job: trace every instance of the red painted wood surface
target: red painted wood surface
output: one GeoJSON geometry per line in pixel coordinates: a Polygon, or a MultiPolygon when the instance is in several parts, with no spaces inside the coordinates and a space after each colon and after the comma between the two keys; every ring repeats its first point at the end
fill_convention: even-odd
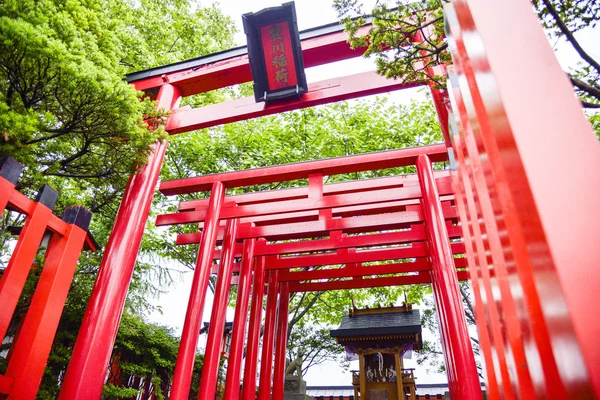
{"type": "MultiPolygon", "coordinates": [[[[416,180],[365,187],[352,183],[344,190],[322,187],[322,176],[415,164],[419,155],[427,154],[433,162],[447,160],[445,145],[378,154],[206,176],[162,183],[161,190],[168,195],[207,191],[216,181],[228,188],[300,179],[311,181],[306,191],[246,195],[224,199],[224,219],[240,218],[239,239],[258,239],[255,273],[243,399],[254,399],[265,272],[289,280],[289,291],[334,290],[392,285],[431,283],[432,263],[426,258],[453,259],[454,267],[444,269],[445,276],[463,280],[469,274],[473,288],[481,348],[486,367],[489,398],[591,398],[600,396],[600,348],[595,343],[600,335],[600,321],[589,318],[588,306],[594,303],[599,277],[600,250],[590,229],[600,221],[600,212],[595,203],[600,189],[600,149],[572,93],[572,87],[558,65],[527,0],[484,2],[477,0],[454,0],[447,8],[447,23],[455,77],[449,86],[458,127],[450,139],[459,169],[451,178],[457,199],[450,188],[436,197],[434,189],[420,190],[416,180]],[[417,207],[426,198],[430,205],[442,201],[450,204],[433,212],[417,207]],[[461,218],[465,243],[440,246],[458,237],[457,216],[461,218]],[[365,266],[396,276],[363,276],[365,266]],[[550,161],[570,166],[547,173],[550,161]],[[438,227],[435,241],[423,225],[438,227]],[[376,239],[366,234],[389,229],[376,239]],[[303,239],[288,245],[274,242],[303,239]],[[312,255],[292,253],[303,248],[312,255]],[[333,263],[346,264],[342,267],[326,268],[333,263]],[[468,270],[454,272],[467,263],[468,270]],[[326,254],[313,254],[319,247],[326,254]],[[529,46],[521,45],[526,36],[529,46]],[[579,166],[583,172],[572,173],[579,166]]],[[[103,272],[99,291],[114,290],[116,301],[105,297],[114,313],[94,316],[96,322],[84,326],[107,327],[97,339],[100,350],[85,347],[74,355],[90,389],[66,379],[65,386],[75,388],[76,398],[96,398],[103,378],[102,357],[84,358],[86,354],[110,354],[111,338],[121,311],[114,312],[128,284],[127,274],[135,257],[146,215],[162,156],[158,150],[150,171],[132,178],[140,194],[129,189],[113,234],[130,247],[116,245],[111,264],[118,272],[113,280],[103,272]],[[133,245],[126,233],[132,231],[133,245]]],[[[198,109],[184,108],[170,114],[166,128],[172,134],[422,84],[385,80],[371,72],[312,84],[304,98],[270,106],[243,99],[198,109]]],[[[185,96],[248,81],[251,73],[246,58],[240,57],[193,70],[180,71],[134,83],[141,89],[175,88],[185,96]]],[[[221,257],[213,245],[226,239],[220,221],[205,221],[207,204],[203,201],[183,202],[178,214],[161,217],[160,223],[198,223],[203,230],[212,232],[208,241],[197,233],[178,237],[178,244],[201,243],[207,249],[201,259],[204,266],[221,257]]],[[[339,32],[302,42],[306,67],[358,56],[363,52],[349,49],[345,34],[339,32]]],[[[466,346],[448,331],[444,334],[448,364],[465,361],[466,346]],[[463,354],[456,360],[449,353],[456,348],[463,354]]],[[[456,324],[456,290],[449,290],[438,299],[456,324]]],[[[447,142],[445,93],[433,91],[434,99],[447,142]]],[[[267,351],[260,396],[265,399],[270,396],[271,364],[267,351]]],[[[456,364],[450,366],[452,386],[461,385],[455,371],[468,383],[473,372],[456,364]]],[[[184,398],[186,375],[177,374],[172,398],[184,398]]],[[[31,212],[33,207],[15,194],[14,206],[31,212]]],[[[188,334],[178,365],[192,353],[188,334]]],[[[273,298],[271,294],[268,330],[274,330],[273,298]]],[[[12,380],[0,377],[0,389],[12,386],[12,380]]],[[[196,300],[202,296],[207,287],[196,286],[196,300]]],[[[51,229],[67,232],[66,227],[56,223],[51,229]]],[[[433,279],[439,290],[449,289],[433,279]]],[[[197,300],[190,307],[197,314],[197,300]]],[[[242,253],[238,243],[233,254],[242,253]]],[[[202,268],[203,277],[211,268],[202,268]]]]}
{"type": "Polygon", "coordinates": [[[205,349],[204,360],[198,395],[198,399],[211,399],[215,397],[218,374],[218,369],[221,356],[222,343],[231,283],[236,237],[239,222],[236,218],[228,221],[226,229],[225,240],[223,246],[223,256],[220,270],[217,278],[211,314],[211,320],[208,331],[208,336],[205,349]]]}
{"type": "Polygon", "coordinates": [[[224,399],[234,399],[240,397],[240,382],[241,368],[244,352],[244,345],[246,334],[246,329],[252,280],[252,275],[254,263],[254,253],[256,242],[253,238],[244,241],[241,270],[238,283],[237,298],[233,325],[233,329],[226,376],[226,381],[224,393],[224,399]]]}
{"type": "Polygon", "coordinates": [[[246,120],[263,116],[345,100],[397,90],[422,86],[423,82],[405,82],[400,79],[392,80],[378,75],[374,72],[366,72],[353,75],[336,78],[308,84],[308,91],[299,99],[291,99],[267,105],[263,102],[256,103],[253,96],[205,106],[200,108],[183,107],[169,116],[166,129],[171,134],[177,134],[224,124],[246,120]]]}
{"type": "MultiPolygon", "coordinates": [[[[214,182],[210,201],[208,215],[204,229],[203,239],[199,248],[189,301],[187,307],[185,320],[173,380],[171,399],[182,400],[188,398],[190,389],[193,369],[201,323],[207,291],[213,252],[215,247],[219,216],[225,192],[224,187],[220,182],[214,182]]],[[[218,364],[218,357],[214,362],[218,364]]]]}
{"type": "Polygon", "coordinates": [[[276,90],[288,87],[292,87],[298,84],[289,24],[287,21],[277,23],[260,27],[260,33],[264,60],[266,68],[267,78],[270,90],[276,90]]]}
{"type": "MultiPolygon", "coordinates": [[[[128,183],[116,217],[112,232],[104,252],[98,275],[90,298],[68,368],[63,382],[59,399],[63,400],[74,399],[98,399],[101,395],[104,382],[126,297],[153,196],[166,150],[167,141],[153,145],[153,151],[149,154],[147,164],[137,173],[131,176],[128,183]]],[[[157,107],[169,110],[176,108],[181,98],[181,94],[177,88],[168,84],[161,86],[157,107]]]]}
{"type": "Polygon", "coordinates": [[[589,307],[597,301],[597,288],[600,283],[600,248],[589,229],[600,222],[600,210],[596,205],[600,190],[600,148],[575,96],[570,82],[558,63],[529,3],[522,0],[509,0],[498,3],[469,0],[457,0],[446,7],[450,48],[454,63],[450,83],[453,109],[457,124],[452,140],[459,167],[454,179],[477,307],[479,333],[485,362],[489,398],[600,398],[600,347],[596,344],[600,333],[600,320],[589,316],[589,307]],[[552,162],[569,167],[552,169],[552,176],[544,176],[552,162]],[[512,28],[507,30],[504,22],[510,20],[512,28]],[[527,38],[528,46],[522,46],[522,38],[527,38]],[[535,56],[528,51],[535,47],[535,56]]]}
{"type": "Polygon", "coordinates": [[[417,159],[417,170],[419,177],[419,183],[423,194],[422,205],[428,239],[431,263],[431,278],[434,297],[438,316],[440,333],[445,361],[451,398],[466,399],[477,399],[482,397],[481,389],[459,288],[453,254],[453,248],[456,244],[450,243],[436,185],[430,160],[425,154],[417,159]]]}
{"type": "Polygon", "coordinates": [[[52,208],[56,199],[56,192],[45,185],[35,202],[18,192],[15,186],[23,168],[12,158],[0,159],[0,214],[7,210],[25,213],[25,224],[18,234],[18,240],[0,280],[0,337],[5,337],[14,318],[17,304],[23,297],[23,291],[32,268],[42,268],[28,308],[21,319],[16,321],[19,325],[8,352],[6,371],[0,375],[0,397],[12,400],[34,400],[38,391],[81,251],[89,240],[87,230],[92,214],[81,206],[67,207],[62,219],[53,214],[52,208]],[[34,264],[36,255],[43,255],[45,261],[40,265],[34,264]],[[47,248],[43,251],[42,240],[48,237],[47,248]],[[53,199],[48,201],[48,193],[53,199]]]}
{"type": "MultiPolygon", "coordinates": [[[[145,90],[161,88],[165,81],[174,84],[180,89],[183,96],[188,96],[251,81],[252,77],[247,54],[214,63],[206,64],[199,67],[173,71],[164,75],[138,80],[132,83],[138,90],[145,90]]],[[[301,41],[305,69],[316,66],[361,56],[364,52],[364,48],[352,49],[347,41],[348,35],[342,30],[337,31],[301,41]]],[[[368,31],[369,26],[365,26],[358,31],[364,33],[368,31]]]]}
{"type": "Polygon", "coordinates": [[[447,161],[447,152],[444,145],[431,145],[350,156],[319,160],[308,162],[281,165],[262,168],[229,172],[161,182],[160,187],[161,193],[168,196],[179,194],[185,194],[210,190],[212,184],[216,181],[222,182],[228,188],[239,187],[303,179],[316,172],[326,175],[332,175],[414,165],[417,157],[422,154],[428,155],[433,162],[447,161]]]}

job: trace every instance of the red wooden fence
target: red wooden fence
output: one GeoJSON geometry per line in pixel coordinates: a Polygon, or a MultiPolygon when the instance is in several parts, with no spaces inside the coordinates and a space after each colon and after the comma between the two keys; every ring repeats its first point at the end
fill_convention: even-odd
{"type": "Polygon", "coordinates": [[[22,166],[10,157],[0,160],[0,211],[10,210],[26,215],[25,223],[20,232],[16,246],[0,280],[0,339],[5,337],[14,314],[41,243],[46,234],[50,233],[48,245],[45,251],[41,274],[26,314],[19,324],[19,328],[13,340],[8,355],[8,364],[5,374],[0,376],[0,398],[24,400],[34,399],[37,393],[79,257],[81,251],[86,243],[93,251],[96,247],[86,231],[91,219],[91,213],[82,206],[67,207],[61,219],[53,214],[52,210],[59,194],[47,184],[39,191],[35,200],[31,200],[17,190],[15,186],[22,171],[22,166]]]}
{"type": "Polygon", "coordinates": [[[565,399],[590,399],[600,396],[600,320],[593,315],[600,285],[600,249],[596,233],[600,217],[600,148],[566,74],[561,69],[528,1],[518,0],[493,1],[455,0],[446,7],[446,26],[454,66],[450,69],[449,87],[454,114],[452,144],[458,167],[453,179],[475,298],[477,322],[485,366],[489,399],[544,398],[565,399]]]}

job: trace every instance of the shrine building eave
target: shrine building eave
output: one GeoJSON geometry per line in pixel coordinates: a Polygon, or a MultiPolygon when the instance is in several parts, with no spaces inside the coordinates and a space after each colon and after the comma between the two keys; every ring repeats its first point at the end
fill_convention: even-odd
{"type": "Polygon", "coordinates": [[[331,336],[335,338],[346,338],[350,337],[357,338],[362,337],[366,338],[375,336],[390,335],[420,335],[422,330],[420,320],[420,313],[417,309],[406,312],[399,312],[379,313],[356,315],[352,316],[344,315],[340,326],[336,329],[330,331],[331,336]]]}

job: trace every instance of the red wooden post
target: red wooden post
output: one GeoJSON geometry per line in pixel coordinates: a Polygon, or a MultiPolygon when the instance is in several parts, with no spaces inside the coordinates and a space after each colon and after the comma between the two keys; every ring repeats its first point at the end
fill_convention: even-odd
{"type": "MultiPolygon", "coordinates": [[[[107,244],[97,278],[83,320],[70,362],[65,375],[59,399],[95,400],[100,398],[107,370],[135,263],[152,200],[168,142],[155,143],[153,150],[149,155],[147,164],[136,174],[131,176],[127,186],[114,224],[113,231],[107,244]]],[[[181,95],[177,88],[167,83],[161,87],[158,97],[158,107],[169,110],[176,108],[181,95]]]]}
{"type": "Polygon", "coordinates": [[[448,104],[449,100],[447,91],[435,87],[433,83],[429,84],[429,85],[437,115],[444,140],[447,147],[451,147],[452,144],[450,139],[448,118],[449,116],[448,108],[448,104]]]}
{"type": "MultiPolygon", "coordinates": [[[[495,372],[489,373],[489,371],[494,371],[494,366],[490,336],[482,299],[481,287],[478,276],[478,265],[474,256],[473,247],[473,236],[472,227],[468,222],[463,227],[464,233],[464,240],[469,267],[468,269],[475,306],[475,315],[478,331],[478,338],[480,345],[484,366],[486,370],[486,395],[491,400],[495,400],[500,399],[500,390],[495,372]]],[[[457,206],[460,215],[461,221],[468,221],[466,210],[466,193],[461,189],[455,193],[457,206]]],[[[461,140],[457,134],[453,134],[453,146],[457,153],[458,163],[462,159],[461,140]]],[[[464,168],[460,171],[456,171],[453,177],[455,188],[462,188],[459,182],[463,182],[464,168]]]]}
{"type": "Polygon", "coordinates": [[[530,360],[535,359],[539,362],[528,362],[523,341],[523,331],[529,330],[525,323],[525,317],[520,322],[516,315],[526,315],[523,302],[517,293],[521,290],[510,277],[511,266],[507,261],[506,252],[501,243],[503,227],[494,214],[494,209],[481,160],[476,150],[477,145],[469,124],[464,102],[457,89],[456,75],[452,72],[450,76],[449,85],[453,90],[454,106],[460,116],[464,132],[462,139],[458,134],[454,135],[454,148],[458,164],[462,166],[456,175],[457,205],[464,208],[461,220],[468,221],[467,214],[472,221],[482,221],[478,223],[466,223],[465,243],[471,267],[473,290],[480,320],[478,324],[480,343],[489,342],[488,348],[482,348],[487,370],[489,392],[494,391],[493,387],[506,392],[515,394],[517,398],[528,398],[543,397],[542,393],[535,393],[530,374],[531,366],[542,363],[551,364],[546,355],[541,361],[536,347],[530,347],[528,351],[530,360]],[[503,386],[497,387],[496,376],[503,386]],[[466,153],[470,154],[468,164],[465,157],[466,153]],[[488,265],[493,265],[493,271],[489,270],[488,265]],[[515,300],[514,293],[519,300],[515,300]]]}
{"type": "MultiPolygon", "coordinates": [[[[449,99],[447,89],[440,89],[435,81],[436,75],[445,75],[445,65],[433,65],[433,64],[425,49],[419,52],[424,57],[423,62],[427,65],[432,65],[426,68],[426,72],[430,79],[428,83],[432,96],[435,109],[439,120],[443,138],[446,146],[451,148],[452,144],[450,138],[448,115],[449,116],[448,106],[449,104],[449,99]]],[[[427,25],[422,29],[417,31],[413,37],[413,41],[417,44],[426,42],[426,40],[434,34],[432,25],[427,25]]]]}
{"type": "Polygon", "coordinates": [[[199,332],[213,256],[219,224],[219,216],[225,192],[224,185],[220,182],[215,182],[212,188],[210,201],[205,222],[194,275],[190,297],[188,304],[185,321],[174,374],[171,396],[171,400],[179,400],[188,399],[199,332]]]}
{"type": "MultiPolygon", "coordinates": [[[[258,354],[260,338],[260,331],[262,319],[263,302],[264,294],[265,271],[266,257],[258,257],[254,271],[250,317],[246,353],[242,394],[242,400],[255,400],[257,364],[258,362],[258,354]]],[[[258,239],[259,244],[264,240],[258,239]]]]}
{"type": "Polygon", "coordinates": [[[91,213],[81,206],[74,206],[66,209],[63,220],[70,224],[67,228],[67,232],[62,236],[55,234],[51,240],[46,253],[46,258],[42,272],[28,310],[15,342],[12,347],[10,361],[6,372],[6,376],[14,377],[14,384],[7,399],[31,400],[35,399],[52,345],[80,254],[87,234],[87,230],[91,217],[91,213]]]}
{"type": "Polygon", "coordinates": [[[49,186],[45,185],[40,191],[31,212],[27,217],[16,246],[0,281],[0,337],[4,338],[7,331],[36,255],[52,214],[52,210],[59,194],[49,186]]]}
{"type": "Polygon", "coordinates": [[[0,160],[0,212],[4,211],[13,192],[13,190],[23,170],[23,166],[11,157],[5,157],[0,160]]]}
{"type": "Polygon", "coordinates": [[[417,169],[422,195],[422,209],[428,233],[432,265],[431,276],[439,320],[451,397],[459,399],[472,400],[478,400],[482,398],[482,394],[470,340],[458,285],[458,281],[445,222],[435,180],[429,159],[425,154],[417,158],[417,169]]]}
{"type": "Polygon", "coordinates": [[[228,221],[226,226],[223,244],[221,261],[216,285],[205,353],[201,379],[198,397],[199,400],[206,399],[213,399],[215,395],[224,329],[226,318],[227,304],[230,290],[237,232],[239,221],[238,219],[233,219],[228,221]]]}
{"type": "Polygon", "coordinates": [[[248,306],[250,293],[252,274],[252,268],[254,264],[254,259],[255,239],[248,239],[244,241],[241,267],[240,271],[238,287],[235,313],[234,317],[231,344],[229,355],[224,395],[224,399],[234,399],[239,397],[240,393],[240,380],[241,366],[248,313],[248,306]]]}
{"type": "Polygon", "coordinates": [[[258,400],[270,400],[271,396],[271,384],[273,364],[274,337],[276,325],[278,286],[278,270],[269,271],[269,277],[267,293],[267,299],[265,323],[263,338],[262,353],[260,367],[260,376],[258,400]]]}
{"type": "MultiPolygon", "coordinates": [[[[597,343],[600,332],[600,320],[589,317],[589,306],[597,301],[597,288],[600,284],[600,248],[594,239],[593,228],[600,219],[600,211],[596,205],[600,186],[600,169],[589,167],[600,165],[600,146],[573,93],[573,86],[560,66],[528,1],[508,0],[501,3],[457,0],[446,6],[450,50],[458,77],[458,85],[466,110],[460,121],[465,161],[482,170],[494,212],[493,219],[484,220],[487,226],[497,225],[501,240],[500,245],[507,262],[510,286],[517,312],[503,308],[504,319],[518,321],[524,327],[522,340],[536,397],[569,398],[592,398],[600,396],[600,348],[597,343]],[[573,168],[557,168],[547,175],[547,160],[556,160],[573,168]],[[572,210],[566,218],[559,218],[565,210],[572,210]],[[507,31],[504,23],[509,20],[513,29],[507,31]],[[521,40],[526,37],[529,46],[522,46],[521,40]],[[529,51],[531,47],[536,49],[535,56],[529,51]]],[[[469,180],[476,193],[483,188],[476,175],[462,174],[463,181],[469,180]]],[[[480,223],[469,214],[463,225],[480,223]]],[[[496,275],[495,264],[482,265],[491,273],[496,275]]],[[[475,196],[475,206],[480,207],[486,205],[475,196]]],[[[472,249],[474,258],[480,249],[472,249]]],[[[482,279],[482,287],[489,284],[482,279]]],[[[465,184],[458,190],[466,191],[465,184]]]]}
{"type": "Polygon", "coordinates": [[[280,283],[280,290],[278,316],[277,327],[277,332],[275,348],[274,380],[273,385],[273,400],[283,400],[285,377],[286,351],[287,341],[289,303],[289,283],[285,282],[286,283],[280,283]]]}

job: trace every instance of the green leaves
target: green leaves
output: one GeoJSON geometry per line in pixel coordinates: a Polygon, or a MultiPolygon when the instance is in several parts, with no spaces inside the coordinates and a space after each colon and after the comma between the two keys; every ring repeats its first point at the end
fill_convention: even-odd
{"type": "Polygon", "coordinates": [[[444,39],[442,1],[434,0],[425,0],[413,2],[396,1],[392,2],[378,2],[369,13],[372,18],[371,27],[366,30],[360,29],[367,21],[362,9],[362,5],[355,1],[339,0],[334,0],[334,8],[349,34],[349,43],[356,48],[362,47],[366,48],[365,57],[374,57],[378,73],[389,78],[400,78],[408,82],[426,81],[433,81],[436,85],[443,86],[445,82],[444,77],[431,76],[427,68],[440,64],[448,62],[450,58],[446,50],[447,45],[444,39]],[[415,35],[422,35],[424,39],[415,41],[415,35]]]}
{"type": "MultiPolygon", "coordinates": [[[[436,122],[435,111],[429,103],[414,103],[408,106],[393,105],[384,95],[375,99],[358,101],[351,103],[344,102],[231,124],[211,129],[194,132],[172,138],[168,152],[166,168],[162,172],[162,179],[172,179],[212,173],[244,169],[393,149],[438,142],[442,139],[436,122]]],[[[354,173],[352,177],[330,177],[328,181],[344,179],[356,179],[354,173]]],[[[389,172],[364,173],[364,175],[376,175],[389,172]]],[[[298,184],[284,182],[281,187],[298,184]]]]}
{"type": "Polygon", "coordinates": [[[95,211],[106,203],[114,191],[122,188],[130,172],[143,163],[152,143],[164,135],[161,131],[149,131],[143,122],[143,115],[154,108],[149,101],[141,101],[134,89],[122,79],[125,69],[119,65],[119,60],[126,52],[114,33],[114,23],[106,17],[99,2],[90,2],[50,0],[20,2],[12,0],[0,7],[0,107],[2,114],[0,121],[0,155],[11,155],[28,167],[20,185],[27,192],[32,192],[44,183],[49,183],[62,191],[60,208],[71,195],[77,193],[78,201],[95,211]],[[98,189],[88,192],[81,187],[81,180],[98,189]]]}
{"type": "MultiPolygon", "coordinates": [[[[26,166],[18,189],[31,196],[45,182],[57,189],[60,195],[56,210],[59,215],[66,205],[81,204],[95,212],[91,230],[97,241],[104,247],[110,233],[120,198],[130,174],[145,163],[152,144],[167,137],[159,120],[163,114],[123,79],[127,72],[207,54],[233,46],[233,24],[216,6],[204,7],[191,0],[8,0],[0,2],[0,156],[10,155],[26,166]],[[152,124],[144,122],[147,116],[152,124]]],[[[116,346],[132,359],[123,359],[123,370],[143,375],[158,387],[169,380],[177,350],[177,341],[168,330],[144,322],[126,313],[116,346]]],[[[81,257],[60,324],[38,397],[57,398],[59,377],[64,373],[102,256],[102,252],[91,254],[86,252],[81,257]]],[[[148,257],[137,264],[126,310],[140,313],[149,307],[148,297],[160,291],[161,284],[171,282],[170,271],[160,268],[156,257],[148,257]]],[[[106,396],[131,398],[137,391],[116,385],[107,388],[106,396]]],[[[15,213],[2,214],[1,227],[15,224],[15,213]]],[[[5,232],[0,233],[0,257],[8,249],[5,232]]],[[[159,399],[163,394],[155,390],[159,399]]]]}
{"type": "Polygon", "coordinates": [[[97,213],[108,207],[111,213],[116,209],[118,197],[124,188],[130,174],[145,163],[151,143],[167,138],[159,123],[148,127],[143,118],[158,116],[149,100],[140,101],[140,95],[122,79],[126,72],[191,58],[231,47],[234,28],[229,18],[222,15],[216,6],[202,7],[188,0],[147,0],[132,3],[126,0],[106,0],[101,2],[86,0],[7,0],[0,7],[0,156],[11,155],[28,167],[20,185],[25,192],[32,193],[45,182],[62,191],[57,211],[74,200],[97,213]]]}
{"type": "Polygon", "coordinates": [[[231,19],[221,13],[217,5],[201,6],[196,1],[184,0],[142,0],[135,3],[123,0],[108,0],[109,17],[115,22],[116,34],[128,50],[120,61],[130,72],[185,60],[230,48],[234,46],[233,36],[235,28],[231,19]]]}
{"type": "MultiPolygon", "coordinates": [[[[399,0],[377,2],[372,10],[363,10],[362,4],[354,0],[334,0],[334,8],[349,35],[349,43],[354,47],[366,47],[365,57],[374,57],[378,73],[387,77],[413,82],[419,81],[432,82],[438,86],[445,86],[445,77],[431,75],[431,71],[427,71],[427,67],[452,63],[444,34],[443,4],[449,0],[423,0],[411,2],[399,0]],[[360,28],[367,22],[365,11],[372,17],[371,26],[365,30],[360,28]]],[[[579,44],[574,33],[590,27],[595,27],[600,19],[600,3],[596,0],[531,0],[532,5],[545,29],[547,34],[555,43],[556,38],[565,39],[582,59],[580,64],[572,67],[569,72],[577,94],[585,108],[600,108],[600,63],[579,44]]]]}

